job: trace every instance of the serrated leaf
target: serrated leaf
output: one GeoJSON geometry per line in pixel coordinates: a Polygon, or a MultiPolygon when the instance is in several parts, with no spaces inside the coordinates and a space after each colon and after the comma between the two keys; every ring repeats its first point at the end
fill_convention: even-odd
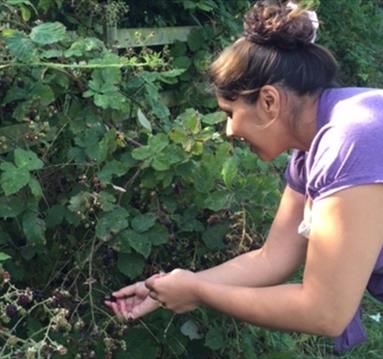
{"type": "Polygon", "coordinates": [[[152,128],[151,124],[140,108],[138,108],[137,113],[137,119],[140,125],[146,129],[150,132],[152,132],[152,128]]]}
{"type": "Polygon", "coordinates": [[[24,202],[21,198],[14,196],[7,196],[3,197],[0,197],[0,218],[14,218],[16,217],[23,211],[24,207],[24,202]]]}
{"type": "Polygon", "coordinates": [[[225,185],[230,188],[232,186],[233,182],[236,177],[238,173],[238,165],[237,161],[235,157],[230,157],[232,158],[227,159],[224,164],[221,172],[225,185]]]}
{"type": "Polygon", "coordinates": [[[107,162],[100,172],[98,172],[97,176],[102,182],[109,183],[115,175],[117,177],[123,176],[127,172],[130,167],[126,164],[122,162],[120,162],[116,160],[112,160],[107,162]]]}
{"type": "Polygon", "coordinates": [[[201,48],[204,44],[205,40],[204,37],[203,30],[199,29],[196,29],[191,32],[188,38],[188,40],[187,42],[190,49],[190,50],[194,52],[201,48]]]}
{"type": "Polygon", "coordinates": [[[227,120],[227,116],[225,112],[219,111],[220,112],[216,112],[202,116],[201,121],[206,124],[208,125],[212,125],[224,122],[227,120]]]}
{"type": "Polygon", "coordinates": [[[160,152],[169,144],[169,140],[167,135],[164,133],[160,133],[156,135],[149,138],[148,143],[148,145],[153,154],[156,154],[160,152]]]}
{"type": "Polygon", "coordinates": [[[126,341],[126,350],[116,353],[116,359],[125,359],[129,358],[140,359],[155,359],[159,357],[160,346],[158,344],[152,336],[146,329],[133,327],[128,330],[126,335],[124,338],[126,341]]]}
{"type": "Polygon", "coordinates": [[[31,11],[25,6],[21,6],[21,13],[23,21],[26,22],[30,20],[31,16],[31,11]]]}
{"type": "Polygon", "coordinates": [[[117,208],[112,211],[103,214],[98,221],[96,227],[96,236],[103,240],[108,240],[110,235],[114,235],[124,229],[128,227],[129,224],[128,219],[129,213],[126,209],[122,208],[117,208]]]}
{"type": "Polygon", "coordinates": [[[37,216],[36,212],[29,211],[24,214],[22,221],[22,225],[24,234],[30,243],[41,244],[45,244],[45,222],[37,216]]]}
{"type": "Polygon", "coordinates": [[[225,245],[223,241],[227,232],[229,228],[227,224],[218,224],[208,228],[202,235],[202,239],[207,248],[213,250],[220,250],[225,248],[225,245]]]}
{"type": "Polygon", "coordinates": [[[118,239],[120,245],[121,251],[127,252],[127,249],[132,248],[138,253],[142,255],[147,258],[151,252],[151,248],[152,246],[150,241],[148,237],[143,234],[136,232],[132,230],[126,230],[119,234],[118,239]]]}
{"type": "Polygon", "coordinates": [[[206,197],[205,204],[206,208],[211,209],[209,210],[217,211],[228,207],[230,201],[231,195],[230,193],[223,191],[215,191],[217,192],[210,193],[207,198],[206,197]]]}
{"type": "Polygon", "coordinates": [[[127,254],[123,253],[119,253],[118,255],[117,266],[120,272],[127,276],[132,280],[136,278],[142,274],[145,266],[145,262],[142,256],[139,255],[135,253],[127,254]]]}
{"type": "Polygon", "coordinates": [[[46,224],[48,228],[53,228],[62,223],[63,220],[65,216],[67,210],[66,209],[63,205],[57,204],[48,209],[47,211],[47,215],[45,219],[46,224]]]}
{"type": "Polygon", "coordinates": [[[173,66],[176,68],[186,70],[191,66],[192,62],[190,58],[186,56],[180,56],[176,58],[175,58],[173,62],[173,66]]]}
{"type": "Polygon", "coordinates": [[[30,34],[30,39],[36,43],[44,45],[56,43],[63,40],[66,35],[66,29],[64,25],[58,22],[47,22],[34,27],[30,34]]]}
{"type": "Polygon", "coordinates": [[[5,253],[4,252],[0,252],[0,262],[3,262],[7,260],[11,259],[11,257],[5,253]]]}
{"type": "Polygon", "coordinates": [[[132,155],[133,159],[138,160],[144,160],[152,156],[153,154],[153,152],[149,146],[142,146],[138,148],[137,148],[132,151],[132,155]]]}
{"type": "Polygon", "coordinates": [[[3,35],[5,39],[6,46],[12,56],[22,61],[28,61],[32,59],[36,54],[36,50],[35,46],[31,40],[23,34],[19,32],[15,31],[10,32],[8,35],[4,35],[4,30],[3,35]]]}
{"type": "Polygon", "coordinates": [[[37,198],[41,198],[43,194],[41,186],[37,179],[31,177],[29,183],[29,185],[32,195],[37,198]]]}
{"type": "Polygon", "coordinates": [[[52,103],[55,99],[55,96],[53,91],[50,86],[40,83],[36,83],[36,85],[31,89],[34,98],[38,99],[43,106],[47,106],[52,103]]]}
{"type": "Polygon", "coordinates": [[[139,233],[144,232],[153,227],[156,221],[156,215],[153,213],[148,213],[144,214],[141,214],[137,216],[132,219],[131,224],[132,228],[139,233]]]}
{"type": "Polygon", "coordinates": [[[208,332],[205,339],[205,345],[211,349],[215,351],[217,351],[225,347],[226,343],[224,334],[223,329],[219,328],[211,328],[208,332]]]}
{"type": "Polygon", "coordinates": [[[43,168],[44,164],[37,156],[33,151],[27,150],[27,151],[19,148],[17,149],[16,149],[14,153],[15,159],[15,163],[18,168],[23,168],[28,170],[29,171],[37,170],[43,168]]]}
{"type": "Polygon", "coordinates": [[[29,183],[30,178],[30,174],[28,170],[24,168],[17,168],[12,164],[7,162],[2,164],[1,168],[4,171],[1,176],[0,179],[1,186],[6,196],[16,193],[22,188],[29,183]]]}
{"type": "Polygon", "coordinates": [[[145,235],[151,243],[155,246],[165,244],[167,243],[169,238],[169,234],[167,228],[163,225],[156,223],[149,231],[145,232],[145,235]]]}

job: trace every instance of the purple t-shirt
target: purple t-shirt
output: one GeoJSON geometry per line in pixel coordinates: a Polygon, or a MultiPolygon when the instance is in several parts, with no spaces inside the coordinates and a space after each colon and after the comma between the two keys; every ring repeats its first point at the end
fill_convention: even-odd
{"type": "Polygon", "coordinates": [[[295,190],[310,197],[314,201],[332,194],[340,190],[357,185],[376,183],[383,183],[383,90],[352,88],[341,88],[324,90],[319,101],[317,116],[317,132],[308,151],[294,150],[288,167],[285,174],[288,185],[295,190]]]}
{"type": "MultiPolygon", "coordinates": [[[[316,200],[323,198],[343,189],[359,185],[378,183],[383,183],[383,90],[352,88],[326,89],[321,95],[318,107],[317,118],[317,132],[308,151],[294,150],[285,174],[288,186],[306,196],[306,206],[316,200]]],[[[340,353],[348,350],[365,341],[367,337],[361,322],[361,311],[359,307],[352,320],[342,334],[335,339],[335,350],[340,353]]],[[[383,302],[383,249],[375,265],[366,289],[376,298],[383,302]]],[[[305,217],[298,231],[303,235],[309,236],[310,228],[310,209],[305,208],[305,217]]]]}

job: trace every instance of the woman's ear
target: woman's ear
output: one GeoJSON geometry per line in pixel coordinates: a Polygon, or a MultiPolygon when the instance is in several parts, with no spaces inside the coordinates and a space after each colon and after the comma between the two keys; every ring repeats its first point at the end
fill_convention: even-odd
{"type": "Polygon", "coordinates": [[[269,120],[274,120],[278,116],[280,112],[281,100],[281,95],[279,90],[275,86],[269,85],[264,85],[260,90],[258,100],[262,110],[269,120]]]}

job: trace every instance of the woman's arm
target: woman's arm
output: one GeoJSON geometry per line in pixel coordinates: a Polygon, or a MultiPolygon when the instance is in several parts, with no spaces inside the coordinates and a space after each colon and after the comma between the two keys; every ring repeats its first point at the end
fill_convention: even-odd
{"type": "Polygon", "coordinates": [[[264,286],[282,283],[290,277],[304,261],[307,247],[307,240],[302,236],[297,233],[297,229],[303,218],[304,202],[304,196],[288,187],[287,186],[284,192],[276,215],[264,245],[261,249],[256,250],[243,254],[215,267],[197,273],[198,278],[211,282],[239,286],[264,286]]]}
{"type": "MultiPolygon", "coordinates": [[[[280,283],[287,279],[303,262],[306,252],[307,240],[297,233],[297,228],[303,217],[304,196],[287,187],[284,192],[280,205],[264,246],[260,249],[246,253],[213,268],[197,273],[198,278],[209,282],[239,286],[262,286],[280,283]]],[[[113,293],[118,300],[114,303],[109,301],[105,302],[115,313],[118,317],[128,319],[136,319],[158,308],[158,302],[149,297],[149,290],[145,287],[144,282],[138,282],[113,293]]]]}
{"type": "Polygon", "coordinates": [[[343,190],[331,196],[314,203],[312,229],[309,241],[304,276],[302,284],[290,284],[259,288],[239,287],[213,283],[201,280],[192,272],[177,270],[163,277],[148,281],[147,285],[154,293],[157,298],[173,311],[180,312],[191,309],[196,303],[202,303],[234,317],[266,327],[333,336],[337,336],[341,334],[354,315],[383,244],[383,185],[366,185],[343,190]]]}

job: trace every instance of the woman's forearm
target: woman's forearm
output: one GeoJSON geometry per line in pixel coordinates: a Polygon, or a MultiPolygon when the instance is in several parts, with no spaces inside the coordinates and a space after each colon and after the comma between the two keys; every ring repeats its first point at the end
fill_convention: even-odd
{"type": "Polygon", "coordinates": [[[331,320],[320,305],[315,305],[312,300],[304,293],[302,284],[286,284],[277,286],[258,288],[238,287],[199,281],[197,292],[198,297],[201,303],[229,315],[244,321],[250,322],[257,325],[274,329],[290,331],[296,331],[319,335],[331,335],[331,320]]]}
{"type": "Polygon", "coordinates": [[[284,251],[275,250],[270,254],[262,248],[238,256],[224,263],[206,270],[196,273],[197,277],[208,282],[237,286],[258,287],[280,284],[286,281],[299,267],[303,262],[304,257],[303,252],[298,250],[294,253],[294,248],[290,249],[290,255],[284,251]]]}
{"type": "Polygon", "coordinates": [[[197,278],[214,283],[238,286],[258,286],[269,285],[275,282],[279,283],[280,278],[278,276],[275,272],[275,268],[272,267],[263,254],[262,249],[258,249],[238,256],[224,263],[206,270],[197,273],[197,278]]]}

